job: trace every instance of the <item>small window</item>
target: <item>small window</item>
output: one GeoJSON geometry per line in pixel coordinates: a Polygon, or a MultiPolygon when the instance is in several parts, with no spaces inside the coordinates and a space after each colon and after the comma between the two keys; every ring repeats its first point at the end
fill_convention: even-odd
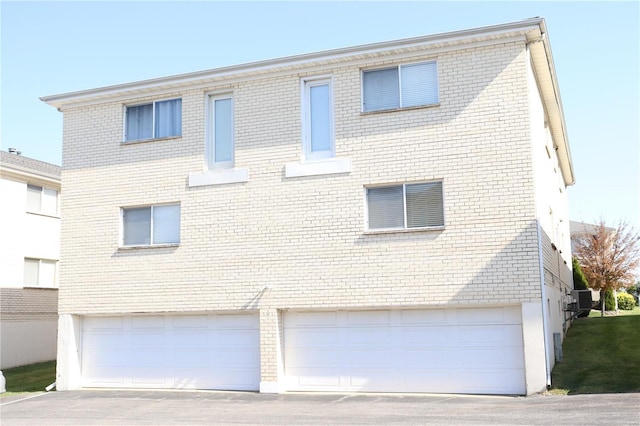
{"type": "Polygon", "coordinates": [[[209,169],[220,168],[232,168],[234,165],[234,148],[233,99],[230,95],[222,96],[209,96],[209,115],[208,119],[207,152],[208,165],[209,169]]]}
{"type": "Polygon", "coordinates": [[[363,111],[367,112],[438,104],[438,82],[436,61],[403,65],[397,67],[363,71],[363,111]]]}
{"type": "Polygon", "coordinates": [[[178,244],[180,240],[180,204],[172,204],[170,205],[160,205],[122,209],[123,231],[123,246],[146,246],[172,244],[178,244]]]}
{"type": "Polygon", "coordinates": [[[367,188],[366,192],[368,213],[368,230],[394,230],[439,227],[444,226],[444,215],[442,181],[367,188]]]}
{"type": "Polygon", "coordinates": [[[51,189],[33,185],[27,185],[27,200],[26,211],[32,213],[37,213],[54,216],[58,214],[58,191],[51,189]]]}
{"type": "Polygon", "coordinates": [[[133,141],[158,138],[172,137],[181,135],[182,122],[181,103],[181,99],[171,99],[173,100],[158,101],[147,104],[126,107],[125,141],[133,141]]]}
{"type": "Polygon", "coordinates": [[[317,160],[335,157],[334,139],[333,108],[333,101],[332,84],[330,79],[304,80],[302,101],[303,109],[303,151],[305,160],[317,160]]]}
{"type": "Polygon", "coordinates": [[[24,258],[24,276],[23,285],[26,287],[32,287],[57,288],[57,275],[56,270],[57,262],[52,260],[35,259],[31,258],[24,258]]]}

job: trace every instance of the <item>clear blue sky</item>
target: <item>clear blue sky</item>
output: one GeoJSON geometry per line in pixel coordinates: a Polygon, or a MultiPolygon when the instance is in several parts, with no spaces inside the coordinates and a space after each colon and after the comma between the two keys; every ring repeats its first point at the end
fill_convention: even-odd
{"type": "Polygon", "coordinates": [[[603,219],[611,226],[624,219],[640,231],[639,66],[640,38],[640,5],[636,2],[210,2],[0,2],[1,23],[1,150],[16,147],[26,156],[57,164],[61,164],[62,114],[40,101],[39,97],[304,53],[515,21],[537,16],[546,18],[561,92],[577,182],[569,191],[571,219],[592,222],[603,219]]]}

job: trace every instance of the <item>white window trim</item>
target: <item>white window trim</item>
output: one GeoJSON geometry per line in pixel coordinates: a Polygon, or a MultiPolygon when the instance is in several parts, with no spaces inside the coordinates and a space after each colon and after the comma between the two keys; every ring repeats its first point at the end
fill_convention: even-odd
{"type": "Polygon", "coordinates": [[[234,167],[235,163],[235,101],[233,92],[214,92],[206,94],[206,102],[205,109],[206,119],[205,138],[206,142],[205,149],[205,160],[206,168],[210,170],[221,169],[229,169],[234,167]],[[232,135],[231,147],[232,151],[232,158],[230,161],[220,162],[215,162],[215,122],[214,118],[215,110],[213,106],[214,102],[223,99],[231,99],[231,111],[232,135]],[[208,160],[213,158],[213,164],[208,160]]]}
{"type": "Polygon", "coordinates": [[[178,202],[171,202],[169,203],[164,203],[140,205],[128,206],[120,207],[120,225],[119,223],[120,231],[119,244],[118,249],[123,250],[147,248],[175,247],[180,245],[180,241],[174,243],[166,243],[154,244],[151,242],[150,244],[128,245],[124,245],[124,211],[128,209],[143,208],[151,207],[150,219],[152,225],[150,231],[150,239],[153,238],[153,207],[172,206],[180,206],[180,215],[178,224],[180,233],[180,240],[182,239],[182,204],[178,202]]]}
{"type": "Polygon", "coordinates": [[[335,138],[334,115],[334,101],[333,80],[330,75],[308,77],[301,79],[301,122],[303,123],[302,138],[302,162],[321,161],[335,157],[335,138]],[[330,150],[323,151],[316,153],[311,153],[311,137],[310,114],[310,89],[315,86],[321,86],[328,85],[329,89],[329,94],[330,146],[330,150]]]}
{"type": "Polygon", "coordinates": [[[37,211],[33,210],[25,209],[26,213],[31,214],[55,218],[59,218],[60,214],[60,191],[56,189],[44,186],[28,183],[25,189],[28,191],[28,186],[36,187],[40,187],[40,209],[37,211]],[[45,189],[51,191],[55,191],[56,195],[56,207],[54,213],[49,213],[42,210],[42,202],[44,194],[45,189]]]}
{"type": "Polygon", "coordinates": [[[432,180],[417,181],[407,182],[403,182],[368,185],[364,186],[363,190],[365,211],[364,222],[365,234],[403,233],[418,232],[444,230],[446,227],[446,218],[445,193],[444,180],[440,179],[436,179],[432,180]],[[438,182],[442,182],[442,188],[443,220],[444,225],[421,227],[417,227],[407,228],[407,209],[406,186],[410,185],[428,183],[435,183],[438,182]],[[369,228],[369,207],[367,189],[400,186],[401,184],[403,188],[403,207],[404,223],[402,228],[369,228]]]}
{"type": "Polygon", "coordinates": [[[438,106],[440,105],[440,85],[438,61],[435,59],[427,60],[400,64],[393,66],[369,68],[361,69],[361,79],[360,77],[361,85],[361,114],[371,114],[394,111],[417,109],[438,106]],[[434,103],[406,107],[402,105],[402,75],[400,68],[407,66],[422,64],[426,64],[427,63],[436,63],[436,81],[438,85],[437,101],[434,103]],[[369,110],[370,111],[365,110],[364,99],[364,73],[371,71],[384,70],[387,69],[398,69],[398,88],[399,102],[400,106],[396,108],[369,110]]]}
{"type": "MultiPolygon", "coordinates": [[[[135,103],[131,104],[125,104],[123,110],[123,144],[131,144],[150,141],[159,140],[179,138],[182,137],[182,128],[180,134],[181,135],[176,135],[164,137],[155,137],[156,111],[155,104],[161,102],[180,99],[182,102],[182,97],[178,96],[179,97],[173,97],[158,99],[152,101],[135,103]],[[127,112],[128,108],[142,106],[152,104],[152,137],[144,139],[137,139],[127,140],[127,112]]],[[[181,112],[182,115],[182,109],[181,112]]]]}
{"type": "Polygon", "coordinates": [[[34,286],[30,285],[24,285],[24,275],[23,278],[23,288],[35,288],[52,289],[56,289],[59,287],[58,270],[58,260],[54,259],[46,259],[31,257],[25,257],[24,260],[25,262],[27,260],[38,261],[38,285],[34,286]],[[53,285],[41,285],[41,266],[43,262],[49,262],[53,263],[54,271],[54,281],[53,285]]]}

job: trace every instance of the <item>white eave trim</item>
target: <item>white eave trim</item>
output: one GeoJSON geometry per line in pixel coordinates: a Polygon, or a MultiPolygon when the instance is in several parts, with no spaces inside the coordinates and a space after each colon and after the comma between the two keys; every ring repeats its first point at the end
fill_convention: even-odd
{"type": "Polygon", "coordinates": [[[30,182],[46,183],[52,186],[52,189],[60,190],[61,178],[59,175],[38,171],[34,171],[33,169],[11,164],[2,163],[0,166],[0,176],[20,180],[26,180],[30,182]]]}
{"type": "Polygon", "coordinates": [[[67,105],[86,102],[129,92],[137,92],[160,88],[167,89],[225,77],[243,74],[261,74],[278,69],[289,69],[293,70],[308,66],[314,63],[333,63],[359,57],[374,57],[383,53],[389,54],[396,50],[424,50],[462,45],[491,40],[498,40],[519,35],[523,36],[533,31],[540,31],[541,17],[516,22],[405,39],[318,52],[250,63],[178,75],[61,94],[41,97],[41,100],[59,109],[67,105]]]}
{"type": "Polygon", "coordinates": [[[540,32],[537,38],[529,40],[529,47],[531,51],[532,61],[534,69],[542,95],[545,107],[550,123],[550,127],[556,146],[561,170],[565,185],[570,186],[575,183],[575,178],[562,104],[553,59],[544,21],[541,21],[539,30],[540,32]]]}

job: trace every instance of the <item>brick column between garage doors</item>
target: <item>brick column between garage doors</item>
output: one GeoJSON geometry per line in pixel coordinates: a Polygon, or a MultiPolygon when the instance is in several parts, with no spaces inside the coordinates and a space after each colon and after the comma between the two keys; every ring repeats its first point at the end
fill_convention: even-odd
{"type": "Polygon", "coordinates": [[[260,363],[261,367],[260,390],[261,393],[279,393],[284,392],[284,369],[282,352],[283,318],[282,312],[274,308],[262,308],[260,311],[260,363]]]}

